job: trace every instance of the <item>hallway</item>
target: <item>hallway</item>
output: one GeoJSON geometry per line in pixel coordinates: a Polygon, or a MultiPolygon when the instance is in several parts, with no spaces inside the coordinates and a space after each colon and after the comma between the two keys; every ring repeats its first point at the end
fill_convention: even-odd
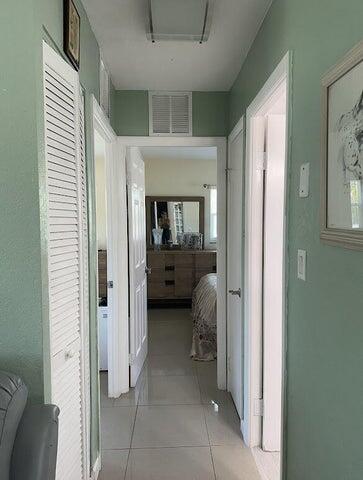
{"type": "Polygon", "coordinates": [[[102,469],[100,480],[238,480],[260,480],[251,452],[244,447],[239,428],[239,419],[229,394],[218,390],[216,386],[216,362],[208,363],[194,362],[189,359],[192,327],[190,311],[181,309],[173,310],[149,310],[149,356],[135,389],[115,400],[106,396],[107,373],[100,373],[101,393],[102,469]]]}

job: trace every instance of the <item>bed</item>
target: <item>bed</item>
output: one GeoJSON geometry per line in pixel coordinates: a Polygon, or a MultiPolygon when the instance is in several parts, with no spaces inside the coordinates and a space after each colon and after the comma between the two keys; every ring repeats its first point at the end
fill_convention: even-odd
{"type": "Polygon", "coordinates": [[[203,361],[213,361],[217,356],[217,327],[216,316],[217,294],[217,275],[214,273],[203,276],[193,292],[192,305],[193,332],[191,356],[194,360],[203,361]]]}

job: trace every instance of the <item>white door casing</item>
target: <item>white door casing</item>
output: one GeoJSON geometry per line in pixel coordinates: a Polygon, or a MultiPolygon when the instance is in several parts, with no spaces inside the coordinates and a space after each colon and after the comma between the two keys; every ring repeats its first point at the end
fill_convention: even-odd
{"type": "Polygon", "coordinates": [[[134,387],[141,372],[147,353],[147,305],[146,254],[145,195],[145,174],[144,163],[138,147],[128,147],[127,152],[128,205],[129,223],[129,274],[130,296],[130,386],[134,387]]]}
{"type": "Polygon", "coordinates": [[[280,451],[281,445],[282,373],[282,350],[283,285],[284,205],[285,193],[284,189],[285,179],[285,144],[286,116],[274,114],[266,117],[266,161],[264,207],[264,251],[263,288],[263,393],[262,446],[265,451],[280,451]]]}
{"type": "Polygon", "coordinates": [[[227,372],[228,388],[234,401],[239,417],[243,418],[242,370],[243,360],[243,335],[242,294],[243,290],[242,279],[242,257],[243,235],[242,227],[243,211],[243,174],[244,140],[243,117],[230,136],[229,141],[227,179],[227,281],[227,316],[228,350],[227,372]]]}
{"type": "Polygon", "coordinates": [[[125,155],[110,124],[108,119],[95,98],[92,96],[93,127],[105,142],[105,151],[107,210],[107,280],[113,282],[113,288],[108,289],[109,302],[107,325],[108,384],[108,396],[116,398],[129,390],[129,335],[128,312],[128,247],[127,224],[126,161],[125,155]]]}
{"type": "Polygon", "coordinates": [[[218,388],[224,390],[227,388],[227,377],[226,372],[227,362],[226,301],[226,288],[227,284],[226,277],[226,223],[227,211],[226,176],[227,156],[226,139],[222,137],[147,137],[127,136],[123,137],[118,137],[119,144],[125,153],[127,147],[161,146],[186,147],[184,146],[203,147],[217,147],[217,187],[218,193],[217,204],[218,217],[217,232],[217,270],[218,274],[217,289],[217,373],[218,388]]]}
{"type": "MultiPolygon", "coordinates": [[[[244,347],[245,354],[244,371],[244,411],[243,436],[246,444],[251,448],[262,448],[262,419],[263,407],[261,403],[263,392],[263,351],[262,347],[263,323],[263,253],[263,211],[264,173],[265,159],[264,154],[266,117],[273,112],[273,108],[284,94],[285,101],[279,104],[286,114],[286,128],[284,141],[286,148],[284,158],[284,168],[286,173],[288,154],[288,131],[290,94],[291,55],[289,51],[281,61],[251,104],[247,109],[246,116],[246,167],[245,262],[245,324],[244,347]]],[[[282,451],[284,447],[283,429],[285,384],[285,355],[286,263],[286,176],[285,173],[282,186],[284,199],[283,213],[282,256],[282,302],[281,367],[282,371],[281,392],[281,418],[280,427],[282,451]]]]}
{"type": "Polygon", "coordinates": [[[83,108],[78,74],[55,52],[43,41],[44,111],[46,179],[47,229],[48,291],[50,347],[50,400],[60,408],[59,427],[59,436],[56,480],[78,480],[87,478],[89,473],[88,439],[89,433],[89,406],[88,301],[87,196],[86,191],[83,108]]]}

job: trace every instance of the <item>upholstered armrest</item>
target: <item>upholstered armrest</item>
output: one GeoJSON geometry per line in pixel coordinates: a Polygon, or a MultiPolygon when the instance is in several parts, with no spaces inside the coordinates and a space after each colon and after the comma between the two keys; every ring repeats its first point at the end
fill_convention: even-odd
{"type": "Polygon", "coordinates": [[[26,408],[18,428],[11,461],[11,471],[10,480],[54,480],[55,475],[58,440],[58,422],[59,408],[53,405],[35,405],[26,408]]]}

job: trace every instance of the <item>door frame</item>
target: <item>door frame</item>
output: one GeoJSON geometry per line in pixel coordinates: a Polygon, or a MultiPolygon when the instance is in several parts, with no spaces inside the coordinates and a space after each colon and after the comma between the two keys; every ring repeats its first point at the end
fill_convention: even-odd
{"type": "Polygon", "coordinates": [[[244,420],[242,424],[242,429],[245,442],[251,448],[260,446],[261,438],[260,417],[255,414],[256,402],[259,398],[261,390],[261,329],[262,307],[262,236],[257,224],[261,223],[261,218],[256,220],[256,211],[262,212],[262,189],[263,151],[254,149],[256,137],[264,127],[259,119],[273,102],[284,85],[286,89],[286,142],[285,165],[284,243],[283,248],[283,296],[282,381],[281,450],[281,478],[283,478],[285,460],[284,456],[285,452],[286,398],[286,312],[288,268],[287,231],[288,193],[288,170],[290,151],[291,85],[291,76],[292,60],[288,51],[248,108],[246,114],[246,184],[245,229],[246,233],[245,246],[245,333],[244,396],[244,420]]]}
{"type": "MultiPolygon", "coordinates": [[[[118,397],[129,390],[128,375],[129,375],[128,364],[129,359],[128,352],[128,253],[124,246],[127,241],[127,213],[126,190],[126,165],[122,157],[116,134],[112,128],[108,119],[93,94],[90,102],[93,122],[92,137],[95,130],[105,140],[106,152],[105,164],[106,170],[107,214],[107,223],[108,245],[111,244],[112,258],[109,254],[107,258],[108,279],[113,281],[111,313],[108,317],[108,332],[107,336],[108,354],[108,396],[114,398],[118,397]]],[[[97,303],[96,312],[98,320],[98,290],[97,245],[94,245],[95,258],[92,259],[92,264],[96,266],[95,270],[96,274],[97,292],[96,299],[97,303]]],[[[90,218],[96,218],[95,194],[89,197],[93,199],[93,203],[90,207],[90,218]]],[[[92,225],[92,239],[96,239],[97,225],[92,225]]],[[[93,191],[95,186],[95,160],[92,173],[93,191]]]]}
{"type": "MultiPolygon", "coordinates": [[[[226,186],[227,204],[226,216],[228,220],[228,207],[229,209],[228,200],[229,196],[228,189],[228,171],[230,163],[230,152],[232,143],[241,132],[243,136],[243,155],[241,161],[242,183],[243,179],[245,164],[245,136],[245,117],[243,114],[234,127],[228,138],[228,147],[227,170],[227,188],[226,186]]],[[[227,339],[227,388],[230,392],[229,376],[228,373],[228,361],[230,349],[230,340],[229,336],[230,326],[228,311],[228,291],[226,290],[227,299],[226,300],[226,317],[227,339]]],[[[243,303],[244,302],[243,295],[243,285],[240,285],[242,294],[241,303],[242,301],[241,310],[242,333],[241,342],[241,351],[243,355],[243,343],[244,329],[243,325],[244,321],[243,317],[244,312],[243,303]]],[[[244,224],[242,223],[241,254],[242,265],[240,265],[241,271],[241,283],[244,279],[243,274],[244,240],[244,224]]],[[[243,357],[241,358],[241,373],[242,373],[240,386],[241,392],[241,408],[243,414],[243,406],[244,402],[243,395],[243,357]]],[[[226,263],[227,274],[226,277],[226,288],[228,288],[228,263],[226,263]]],[[[243,201],[244,195],[244,186],[242,184],[241,201],[243,201]]],[[[226,225],[227,233],[226,243],[228,246],[228,225],[226,225]]],[[[243,216],[240,220],[243,222],[243,216]]],[[[228,262],[228,258],[226,258],[226,262],[228,262]]],[[[244,217],[244,210],[243,215],[244,217]]]]}
{"type": "Polygon", "coordinates": [[[217,147],[217,158],[218,222],[217,230],[218,234],[217,247],[217,269],[218,273],[217,296],[217,373],[218,389],[226,390],[227,355],[226,314],[226,197],[226,181],[227,151],[226,138],[222,137],[173,137],[121,136],[118,139],[122,158],[125,158],[127,147],[160,147],[164,146],[185,147],[217,147]]]}

